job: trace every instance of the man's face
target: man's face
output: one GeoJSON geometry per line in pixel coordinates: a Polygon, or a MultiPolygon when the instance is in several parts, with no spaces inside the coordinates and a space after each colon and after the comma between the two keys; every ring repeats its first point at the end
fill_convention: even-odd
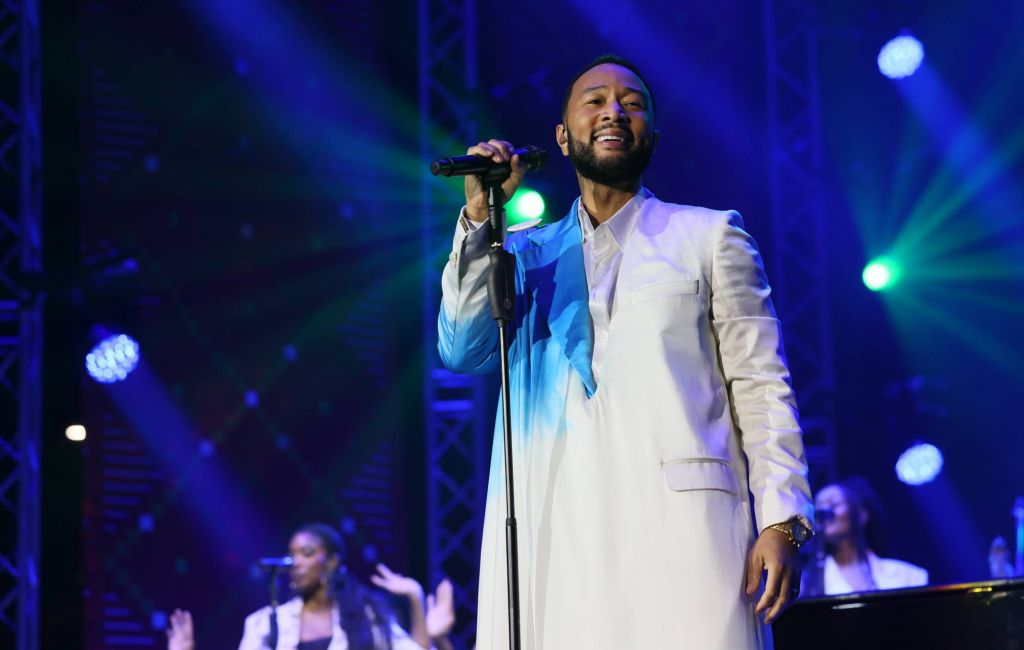
{"type": "Polygon", "coordinates": [[[630,184],[638,180],[649,162],[657,139],[657,133],[654,129],[649,96],[642,81],[629,69],[613,64],[602,64],[587,71],[574,83],[564,118],[564,124],[557,125],[555,135],[564,156],[568,156],[579,174],[585,178],[604,185],[630,184]]]}

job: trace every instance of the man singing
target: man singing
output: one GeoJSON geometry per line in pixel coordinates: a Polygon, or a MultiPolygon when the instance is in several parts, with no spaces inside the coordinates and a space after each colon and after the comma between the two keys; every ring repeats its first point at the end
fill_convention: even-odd
{"type": "MultiPolygon", "coordinates": [[[[658,140],[654,95],[634,64],[606,55],[589,64],[569,85],[555,134],[560,149],[574,164],[581,194],[564,219],[549,226],[511,234],[505,247],[516,256],[516,320],[511,326],[510,374],[516,502],[518,506],[522,648],[533,650],[741,650],[771,647],[767,625],[796,597],[799,586],[797,547],[808,537],[811,508],[801,433],[780,334],[759,254],[738,213],[660,202],[640,181],[658,140]]],[[[447,368],[476,374],[497,368],[500,352],[487,298],[487,196],[478,178],[466,176],[466,199],[444,274],[438,349],[447,368]]],[[[482,547],[477,649],[508,648],[503,457],[500,417],[493,451],[482,547]]],[[[467,152],[511,164],[512,174],[501,189],[510,198],[526,171],[510,143],[494,139],[470,147],[467,152]]]]}

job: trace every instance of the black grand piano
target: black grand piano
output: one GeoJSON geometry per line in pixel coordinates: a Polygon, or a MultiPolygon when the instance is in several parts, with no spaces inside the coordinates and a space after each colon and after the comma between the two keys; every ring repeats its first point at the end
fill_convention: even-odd
{"type": "Polygon", "coordinates": [[[773,625],[775,650],[1024,650],[1024,578],[895,590],[802,599],[789,608],[773,625]]]}

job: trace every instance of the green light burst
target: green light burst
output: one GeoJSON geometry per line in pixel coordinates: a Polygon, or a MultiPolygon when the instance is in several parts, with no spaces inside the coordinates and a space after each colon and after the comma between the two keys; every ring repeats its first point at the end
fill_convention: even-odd
{"type": "Polygon", "coordinates": [[[543,196],[535,190],[521,187],[506,205],[507,223],[513,225],[532,219],[542,218],[545,211],[545,202],[543,196]]]}

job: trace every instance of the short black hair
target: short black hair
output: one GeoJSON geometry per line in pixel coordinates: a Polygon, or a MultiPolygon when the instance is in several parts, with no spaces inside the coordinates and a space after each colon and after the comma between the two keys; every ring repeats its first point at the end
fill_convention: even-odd
{"type": "Polygon", "coordinates": [[[573,86],[582,76],[590,70],[600,65],[607,64],[613,64],[626,68],[635,74],[643,84],[650,100],[650,111],[652,118],[655,114],[655,98],[650,86],[637,66],[629,60],[614,54],[609,53],[597,57],[577,72],[568,84],[565,91],[563,99],[561,116],[564,121],[565,116],[571,96],[573,86]]]}

